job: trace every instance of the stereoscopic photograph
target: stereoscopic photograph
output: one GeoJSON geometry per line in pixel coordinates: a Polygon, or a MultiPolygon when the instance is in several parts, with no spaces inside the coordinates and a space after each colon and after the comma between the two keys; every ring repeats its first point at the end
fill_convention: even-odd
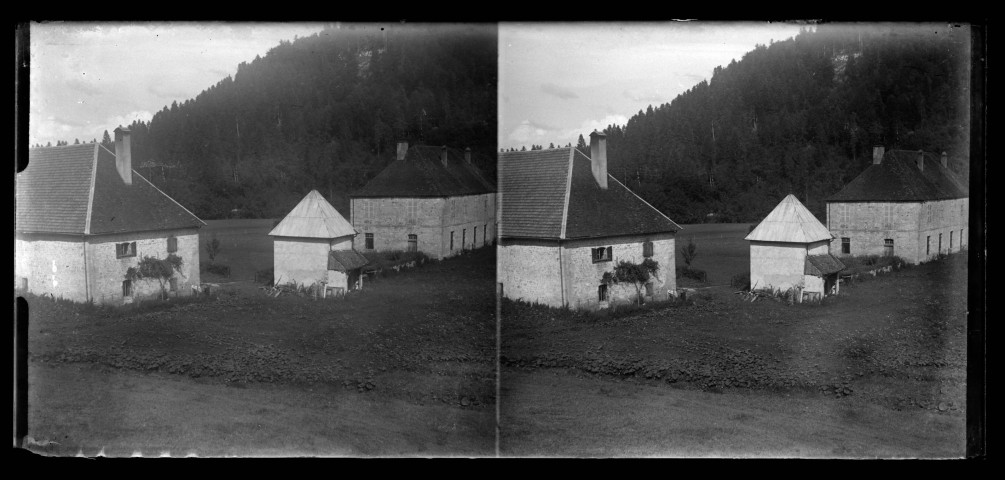
{"type": "Polygon", "coordinates": [[[984,221],[984,26],[963,23],[715,22],[711,21],[420,23],[386,22],[29,22],[19,25],[14,233],[15,447],[34,457],[165,457],[958,459],[981,454],[984,409],[972,392],[985,381],[967,370],[981,361],[983,323],[984,221]]]}

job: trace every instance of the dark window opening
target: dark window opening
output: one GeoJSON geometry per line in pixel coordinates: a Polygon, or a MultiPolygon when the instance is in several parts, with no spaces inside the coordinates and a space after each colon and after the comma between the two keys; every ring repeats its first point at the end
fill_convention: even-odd
{"type": "Polygon", "coordinates": [[[949,251],[952,251],[954,242],[954,233],[956,233],[952,231],[950,232],[949,245],[949,251]]]}
{"type": "Polygon", "coordinates": [[[474,225],[473,230],[472,246],[473,248],[476,246],[477,242],[477,226],[475,226],[474,225]]]}
{"type": "Polygon", "coordinates": [[[372,250],[374,249],[374,234],[370,233],[366,233],[365,236],[365,249],[372,250]]]}
{"type": "Polygon", "coordinates": [[[597,248],[592,248],[592,259],[593,263],[595,263],[611,261],[612,257],[612,247],[601,247],[597,248]]]}
{"type": "Polygon", "coordinates": [[[653,256],[653,242],[649,241],[643,243],[643,256],[648,258],[653,256]]]}
{"type": "Polygon", "coordinates": [[[407,250],[411,252],[413,252],[417,251],[417,235],[415,234],[409,234],[408,237],[408,245],[407,250]]]}
{"type": "Polygon", "coordinates": [[[466,246],[466,229],[462,229],[462,238],[461,247],[463,250],[466,246]]]}
{"type": "Polygon", "coordinates": [[[608,302],[608,286],[605,284],[603,284],[598,287],[598,300],[601,302],[608,302]]]}
{"type": "Polygon", "coordinates": [[[120,243],[116,244],[116,258],[135,257],[136,255],[136,242],[128,242],[124,243],[120,243]]]}
{"type": "Polygon", "coordinates": [[[177,279],[175,278],[170,278],[169,281],[169,290],[173,292],[177,291],[177,279]]]}
{"type": "Polygon", "coordinates": [[[926,255],[930,255],[930,242],[931,238],[932,237],[928,236],[926,238],[926,255]]]}
{"type": "Polygon", "coordinates": [[[889,256],[894,256],[894,243],[893,239],[884,239],[884,255],[889,256]]]}
{"type": "Polygon", "coordinates": [[[484,225],[483,226],[483,245],[487,245],[487,224],[486,224],[484,225]]]}
{"type": "Polygon", "coordinates": [[[178,247],[177,246],[177,238],[175,237],[169,237],[167,240],[167,250],[170,254],[171,253],[177,252],[178,247]]]}
{"type": "Polygon", "coordinates": [[[122,292],[124,297],[129,297],[133,295],[132,285],[130,280],[126,280],[122,282],[122,292]]]}
{"type": "Polygon", "coordinates": [[[842,237],[841,242],[841,253],[844,254],[850,254],[850,238],[848,237],[842,237]]]}
{"type": "Polygon", "coordinates": [[[938,251],[940,255],[942,252],[941,248],[942,246],[942,235],[941,232],[938,236],[938,251]]]}
{"type": "Polygon", "coordinates": [[[454,248],[454,231],[450,232],[450,236],[449,249],[452,251],[454,248]]]}

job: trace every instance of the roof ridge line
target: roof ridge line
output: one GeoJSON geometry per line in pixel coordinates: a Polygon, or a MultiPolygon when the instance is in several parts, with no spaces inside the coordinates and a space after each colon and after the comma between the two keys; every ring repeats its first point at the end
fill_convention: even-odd
{"type": "Polygon", "coordinates": [[[89,235],[90,233],[91,218],[93,213],[93,204],[98,156],[99,152],[97,144],[93,150],[93,156],[88,198],[87,209],[85,219],[84,235],[89,235]]]}
{"type": "Polygon", "coordinates": [[[208,225],[208,224],[171,197],[157,187],[151,182],[141,175],[133,169],[129,169],[136,175],[143,180],[153,188],[184,210],[195,218],[204,225],[208,225]]]}
{"type": "Polygon", "coordinates": [[[574,167],[575,149],[570,149],[568,167],[566,178],[566,184],[564,192],[562,216],[559,239],[566,239],[567,224],[569,205],[571,198],[571,185],[572,175],[574,167]]]}

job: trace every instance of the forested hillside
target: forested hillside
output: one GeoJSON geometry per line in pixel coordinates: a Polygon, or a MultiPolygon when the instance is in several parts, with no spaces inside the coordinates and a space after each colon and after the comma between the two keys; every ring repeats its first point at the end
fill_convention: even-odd
{"type": "Polygon", "coordinates": [[[794,193],[819,219],[824,219],[825,200],[869,165],[874,144],[890,148],[948,152],[954,168],[967,178],[969,161],[969,32],[962,28],[917,29],[871,27],[853,28],[822,25],[788,40],[757,48],[726,67],[717,67],[710,81],[698,84],[669,103],[638,112],[624,125],[607,127],[609,171],[677,222],[732,221],[760,221],[787,193],[794,193]]]}
{"type": "Polygon", "coordinates": [[[164,108],[149,121],[132,123],[133,167],[202,218],[243,217],[278,217],[286,214],[310,189],[317,189],[347,216],[347,195],[365,184],[394,158],[396,142],[403,139],[413,144],[447,145],[462,149],[470,146],[480,167],[495,178],[497,41],[495,26],[436,26],[430,29],[406,25],[393,25],[388,27],[334,26],[312,36],[281,43],[262,57],[240,65],[237,71],[192,99],[164,108]]]}

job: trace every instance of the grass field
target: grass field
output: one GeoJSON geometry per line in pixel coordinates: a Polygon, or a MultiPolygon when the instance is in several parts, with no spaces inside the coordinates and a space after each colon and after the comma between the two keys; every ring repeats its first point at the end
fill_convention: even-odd
{"type": "Polygon", "coordinates": [[[684,266],[684,259],[679,250],[690,241],[694,242],[697,248],[697,254],[692,266],[697,269],[704,270],[707,274],[706,282],[702,283],[691,279],[678,279],[679,285],[687,287],[698,287],[712,285],[729,285],[731,279],[735,275],[749,271],[749,242],[743,239],[747,234],[751,224],[686,224],[676,237],[676,245],[677,249],[675,261],[677,266],[684,266]]]}
{"type": "MultiPolygon", "coordinates": [[[[967,275],[965,254],[843,286],[840,296],[826,298],[822,304],[788,304],[765,300],[745,303],[729,286],[700,289],[690,304],[657,306],[626,314],[572,312],[504,301],[502,305],[501,449],[502,455],[623,456],[955,457],[964,455],[965,439],[967,275]]],[[[710,284],[716,276],[746,270],[746,257],[735,240],[704,238],[694,230],[700,253],[726,249],[728,255],[699,257],[696,267],[709,269],[710,284]]],[[[741,239],[748,229],[743,225],[730,234],[741,239]]]]}
{"type": "Polygon", "coordinates": [[[270,299],[247,280],[254,271],[271,265],[270,222],[225,221],[208,227],[225,245],[216,262],[232,265],[233,278],[212,296],[146,303],[124,308],[89,307],[37,298],[31,298],[30,342],[29,435],[54,454],[159,455],[165,451],[175,455],[389,455],[482,456],[495,454],[495,250],[488,248],[367,282],[366,289],[345,299],[314,300],[290,295],[270,299]]]}

